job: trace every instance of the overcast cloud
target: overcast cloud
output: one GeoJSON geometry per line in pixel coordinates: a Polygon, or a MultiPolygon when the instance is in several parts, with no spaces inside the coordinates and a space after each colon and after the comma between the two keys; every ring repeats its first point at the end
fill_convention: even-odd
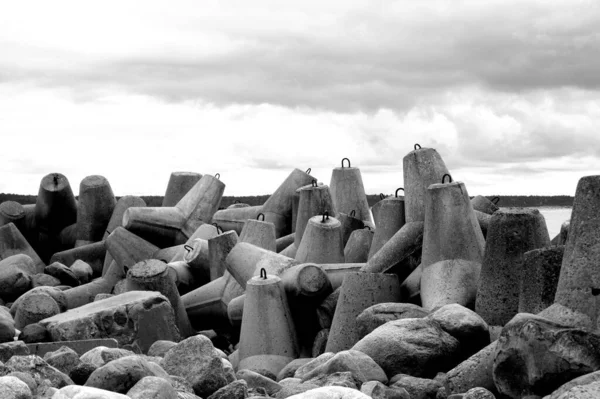
{"type": "Polygon", "coordinates": [[[43,175],[56,171],[65,173],[75,188],[88,173],[106,175],[117,194],[162,194],[171,170],[221,173],[228,195],[259,194],[272,192],[293,168],[312,169],[315,176],[328,184],[332,170],[346,156],[361,170],[368,193],[391,192],[402,185],[402,159],[415,143],[436,148],[457,180],[465,181],[471,194],[573,194],[579,176],[599,173],[600,147],[600,2],[594,1],[286,1],[241,1],[99,2],[64,1],[6,2],[0,6],[0,131],[4,166],[0,181],[0,192],[35,193],[43,175]]]}

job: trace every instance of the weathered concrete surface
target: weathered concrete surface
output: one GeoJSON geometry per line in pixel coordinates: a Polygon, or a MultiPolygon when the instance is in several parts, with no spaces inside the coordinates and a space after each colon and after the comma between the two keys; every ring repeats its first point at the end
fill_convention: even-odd
{"type": "Polygon", "coordinates": [[[537,314],[553,304],[561,268],[565,246],[555,246],[542,248],[526,252],[523,261],[523,275],[521,281],[519,301],[519,312],[537,314]]]}

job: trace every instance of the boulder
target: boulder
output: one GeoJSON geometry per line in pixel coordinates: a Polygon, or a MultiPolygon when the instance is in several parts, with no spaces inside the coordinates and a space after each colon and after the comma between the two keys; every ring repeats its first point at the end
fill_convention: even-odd
{"type": "Polygon", "coordinates": [[[31,276],[31,280],[32,286],[33,288],[38,287],[44,286],[48,286],[52,287],[61,285],[61,281],[56,278],[47,274],[43,273],[38,273],[31,276]]]}
{"type": "Polygon", "coordinates": [[[388,387],[380,382],[374,381],[370,381],[362,384],[360,391],[373,399],[413,399],[406,390],[402,388],[388,387]]]}
{"type": "Polygon", "coordinates": [[[294,379],[295,378],[303,379],[304,375],[316,368],[322,365],[335,356],[335,353],[331,352],[327,352],[313,359],[298,367],[294,375],[294,379]]]}
{"type": "Polygon", "coordinates": [[[81,363],[79,356],[74,350],[68,347],[64,346],[56,351],[46,353],[43,358],[47,363],[64,373],[69,375],[72,370],[81,363]]]}
{"type": "Polygon", "coordinates": [[[31,276],[37,273],[34,262],[29,256],[20,254],[7,257],[0,261],[0,297],[6,301],[14,300],[26,292],[32,287],[31,282],[31,276]]]}
{"type": "Polygon", "coordinates": [[[35,355],[30,355],[26,356],[14,356],[4,364],[11,371],[25,372],[31,375],[39,386],[44,380],[48,380],[49,386],[56,388],[61,388],[67,385],[73,384],[73,381],[66,375],[50,365],[40,357],[35,355]]]}
{"type": "Polygon", "coordinates": [[[112,361],[96,369],[89,377],[85,385],[86,386],[97,388],[119,393],[126,393],[139,381],[143,378],[149,376],[161,377],[167,379],[169,378],[168,374],[159,366],[146,360],[139,356],[134,355],[120,358],[112,361]]]}
{"type": "Polygon", "coordinates": [[[23,300],[20,303],[15,316],[15,327],[18,329],[22,329],[30,324],[37,323],[42,320],[60,313],[59,305],[56,302],[50,295],[42,292],[38,293],[34,293],[24,296],[23,300]]]}
{"type": "Polygon", "coordinates": [[[209,338],[202,335],[197,335],[188,338],[180,342],[166,353],[160,365],[170,374],[186,378],[191,384],[194,390],[195,394],[204,398],[209,396],[223,386],[227,385],[227,382],[221,358],[209,338]]]}
{"type": "Polygon", "coordinates": [[[451,370],[446,373],[444,386],[445,384],[448,394],[457,394],[466,392],[470,389],[477,387],[483,387],[495,393],[497,392],[493,378],[493,363],[496,352],[497,341],[495,341],[459,364],[451,370]]]}
{"type": "Polygon", "coordinates": [[[411,399],[435,399],[439,397],[445,397],[446,395],[445,389],[440,382],[430,379],[419,378],[404,374],[400,374],[393,377],[390,382],[390,387],[403,389],[407,391],[411,399]]]}
{"type": "Polygon", "coordinates": [[[16,335],[15,324],[12,316],[7,308],[3,306],[0,306],[0,343],[12,341],[16,335]]]}
{"type": "Polygon", "coordinates": [[[308,390],[308,391],[291,396],[287,397],[290,399],[370,399],[370,397],[366,395],[355,389],[345,387],[329,386],[324,387],[308,390]]]}
{"type": "Polygon", "coordinates": [[[138,381],[127,393],[127,396],[133,399],[177,399],[178,397],[177,392],[168,380],[159,377],[147,376],[138,381]]]}
{"type": "Polygon", "coordinates": [[[334,372],[336,373],[318,375],[304,382],[308,384],[313,384],[320,387],[327,386],[341,386],[350,388],[354,389],[358,389],[362,384],[362,382],[355,378],[351,372],[334,372]]]}
{"type": "Polygon", "coordinates": [[[150,356],[157,356],[162,357],[173,347],[177,345],[177,343],[172,341],[164,340],[158,340],[153,343],[150,347],[147,354],[150,356]]]}
{"type": "Polygon", "coordinates": [[[92,267],[87,263],[81,260],[78,260],[69,267],[72,273],[75,275],[79,282],[79,284],[87,284],[92,279],[93,273],[92,267]]]}
{"type": "Polygon", "coordinates": [[[55,262],[45,267],[44,272],[45,273],[54,277],[60,280],[61,284],[66,285],[70,287],[76,287],[80,285],[80,282],[77,276],[70,268],[63,264],[59,262],[55,262]]]}
{"type": "Polygon", "coordinates": [[[30,352],[28,348],[23,341],[13,341],[0,344],[0,361],[5,363],[9,360],[14,356],[26,356],[30,354],[30,352]]]}
{"type": "Polygon", "coordinates": [[[127,350],[119,348],[110,348],[103,346],[99,346],[86,352],[80,356],[81,362],[86,363],[92,364],[96,367],[100,367],[112,361],[123,357],[128,356],[134,355],[134,352],[127,350]]]}
{"type": "MultiPolygon", "coordinates": [[[[307,372],[301,377],[303,382],[313,379],[320,376],[324,376],[340,372],[350,372],[354,378],[362,383],[369,381],[378,381],[383,383],[387,383],[388,379],[384,371],[375,361],[365,354],[356,350],[345,350],[337,353],[332,357],[327,356],[328,360],[307,372]]],[[[319,362],[318,357],[314,362],[319,362]]]]}
{"type": "Polygon", "coordinates": [[[12,376],[2,376],[0,379],[0,398],[5,399],[32,399],[32,394],[31,390],[27,384],[16,377],[12,376]]]}
{"type": "Polygon", "coordinates": [[[58,305],[61,313],[67,311],[67,301],[64,292],[60,289],[56,287],[42,286],[40,287],[36,287],[32,289],[23,295],[18,298],[10,307],[10,313],[15,317],[18,311],[21,304],[28,296],[41,293],[46,294],[50,296],[55,300],[58,305]]]}
{"type": "Polygon", "coordinates": [[[238,380],[244,380],[247,384],[247,388],[253,389],[262,388],[270,396],[274,395],[282,389],[282,386],[273,380],[251,370],[245,369],[237,371],[236,376],[238,380]]]}
{"type": "Polygon", "coordinates": [[[75,384],[80,385],[84,385],[87,381],[89,377],[98,367],[92,364],[88,363],[81,362],[77,365],[70,371],[69,376],[75,384]]]}
{"type": "Polygon", "coordinates": [[[129,345],[139,348],[142,352],[146,352],[155,341],[161,339],[175,341],[179,341],[180,336],[175,321],[173,310],[169,301],[166,297],[157,292],[151,291],[130,291],[120,295],[95,302],[90,303],[41,321],[40,323],[47,328],[53,341],[79,340],[95,338],[115,338],[120,346],[129,345]]]}
{"type": "MultiPolygon", "coordinates": [[[[544,399],[565,399],[573,397],[577,397],[576,394],[582,395],[580,394],[587,392],[594,392],[595,387],[593,385],[600,385],[600,371],[595,371],[597,372],[590,373],[574,379],[564,384],[549,395],[544,397],[544,399]]],[[[598,396],[598,392],[596,392],[596,396],[589,396],[590,398],[594,398],[598,396]]]]}
{"type": "Polygon", "coordinates": [[[426,316],[430,313],[418,305],[407,303],[381,303],[372,306],[366,309],[357,316],[356,320],[361,338],[368,334],[378,327],[390,321],[409,318],[421,318],[426,316]]]}
{"type": "Polygon", "coordinates": [[[102,389],[95,388],[91,387],[74,385],[72,385],[59,389],[52,397],[52,399],[131,399],[130,397],[119,393],[112,392],[102,389]]]}
{"type": "Polygon", "coordinates": [[[436,322],[426,319],[402,319],[389,322],[379,327],[356,343],[352,349],[362,352],[371,357],[386,373],[388,377],[402,373],[420,377],[433,377],[437,372],[446,371],[454,366],[456,359],[460,352],[460,345],[458,340],[443,330],[436,322]]]}
{"type": "Polygon", "coordinates": [[[248,394],[248,387],[246,381],[242,380],[237,380],[219,389],[207,398],[210,399],[243,399],[247,398],[248,394]]]}
{"type": "Polygon", "coordinates": [[[293,377],[298,369],[313,360],[312,358],[299,358],[292,361],[285,366],[280,372],[277,377],[277,381],[280,381],[286,378],[293,377]]]}
{"type": "Polygon", "coordinates": [[[38,323],[34,323],[28,325],[24,327],[19,338],[21,340],[26,344],[35,343],[47,342],[50,338],[48,333],[45,327],[38,323]]]}
{"type": "Polygon", "coordinates": [[[548,395],[565,383],[575,378],[600,369],[600,336],[585,330],[566,327],[537,316],[528,314],[519,314],[504,327],[498,341],[493,368],[493,376],[495,385],[500,393],[512,398],[520,398],[527,395],[536,395],[541,396],[548,395]]]}
{"type": "Polygon", "coordinates": [[[463,399],[495,399],[495,395],[493,393],[486,389],[482,387],[477,387],[471,389],[464,394],[463,399]]]}

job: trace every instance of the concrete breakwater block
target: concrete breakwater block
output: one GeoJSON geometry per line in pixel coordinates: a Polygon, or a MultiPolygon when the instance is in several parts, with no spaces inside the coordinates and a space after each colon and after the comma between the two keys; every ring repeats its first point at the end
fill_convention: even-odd
{"type": "Polygon", "coordinates": [[[405,205],[404,196],[400,197],[396,196],[387,198],[380,201],[380,205],[375,222],[376,228],[371,246],[369,251],[368,258],[372,258],[374,254],[378,252],[385,243],[406,223],[405,214],[405,205]]]}
{"type": "Polygon", "coordinates": [[[107,179],[102,176],[96,175],[92,175],[83,179],[80,184],[77,211],[76,246],[88,244],[102,240],[116,204],[116,200],[111,187],[107,179]]]}
{"type": "MultiPolygon", "coordinates": [[[[343,158],[340,167],[333,168],[330,185],[332,198],[335,209],[335,215],[342,213],[349,214],[354,211],[357,218],[372,224],[373,220],[370,213],[362,179],[360,168],[352,167],[349,158],[343,158]],[[347,163],[348,167],[344,167],[345,163],[347,163]]],[[[330,212],[334,215],[333,208],[330,212]]]]}
{"type": "Polygon", "coordinates": [[[201,179],[202,175],[198,173],[190,172],[172,172],[170,176],[162,203],[162,207],[168,207],[175,206],[196,183],[201,179]]]}
{"type": "Polygon", "coordinates": [[[341,224],[337,219],[330,217],[327,213],[315,216],[309,219],[307,226],[304,232],[302,240],[298,248],[295,258],[298,262],[305,263],[309,262],[318,263],[344,263],[344,246],[342,241],[341,224]]]}
{"type": "Polygon", "coordinates": [[[168,298],[157,292],[149,291],[130,291],[122,294],[85,305],[40,321],[49,333],[53,341],[69,341],[96,338],[115,338],[120,346],[127,345],[137,346],[144,354],[156,340],[180,341],[180,337],[174,313],[168,298]]]}
{"type": "Polygon", "coordinates": [[[14,255],[18,255],[23,254],[29,256],[34,262],[37,273],[42,273],[46,265],[45,264],[37,253],[14,224],[13,223],[9,223],[0,227],[0,259],[4,259],[14,255]]]}

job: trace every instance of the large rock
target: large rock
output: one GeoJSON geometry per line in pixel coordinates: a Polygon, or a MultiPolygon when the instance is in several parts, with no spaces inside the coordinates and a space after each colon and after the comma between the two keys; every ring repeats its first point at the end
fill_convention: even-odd
{"type": "Polygon", "coordinates": [[[31,278],[36,272],[36,268],[32,259],[26,255],[19,254],[7,257],[4,259],[0,260],[0,298],[7,301],[14,300],[31,288],[31,278]]]}
{"type": "Polygon", "coordinates": [[[29,348],[25,344],[23,341],[14,341],[10,342],[0,344],[0,362],[6,362],[14,356],[25,356],[30,354],[29,348]]]}
{"type": "Polygon", "coordinates": [[[378,327],[390,321],[409,318],[421,318],[426,316],[430,313],[418,305],[407,303],[381,303],[369,307],[359,314],[356,318],[356,322],[358,326],[359,334],[361,338],[368,334],[378,327]]]}
{"type": "Polygon", "coordinates": [[[97,367],[100,367],[112,361],[123,357],[130,356],[134,355],[134,352],[127,350],[119,348],[109,348],[105,346],[99,346],[86,352],[80,356],[80,360],[84,363],[88,363],[93,365],[97,367]]]}
{"type": "Polygon", "coordinates": [[[28,325],[36,323],[42,320],[60,313],[60,308],[56,301],[49,295],[45,293],[34,293],[29,295],[24,295],[24,299],[21,301],[15,316],[15,327],[21,330],[28,325]]]}
{"type": "Polygon", "coordinates": [[[394,388],[403,389],[407,391],[411,399],[435,399],[439,397],[446,397],[445,389],[439,381],[415,377],[403,374],[400,374],[393,377],[391,381],[390,387],[394,388]]]}
{"type": "Polygon", "coordinates": [[[410,395],[405,389],[401,388],[394,388],[388,387],[380,382],[374,381],[370,381],[365,383],[361,387],[361,392],[365,394],[374,399],[414,399],[410,395]]]}
{"type": "Polygon", "coordinates": [[[237,372],[235,376],[239,380],[244,380],[246,383],[248,388],[256,390],[259,389],[263,389],[269,395],[274,395],[282,389],[281,385],[271,379],[264,376],[254,371],[246,369],[242,369],[237,372]]]}
{"type": "Polygon", "coordinates": [[[73,381],[66,375],[50,365],[40,357],[35,355],[30,355],[26,356],[14,356],[4,364],[11,371],[24,372],[30,374],[39,386],[44,380],[48,380],[49,386],[56,388],[61,388],[67,385],[73,384],[73,381]]]}
{"type": "Polygon", "coordinates": [[[448,304],[438,309],[429,315],[428,318],[438,323],[442,329],[454,337],[459,341],[461,348],[461,359],[465,359],[477,352],[484,347],[490,344],[490,339],[489,328],[487,324],[478,314],[471,310],[458,304],[448,304]]]}
{"type": "Polygon", "coordinates": [[[12,341],[16,335],[15,324],[12,316],[7,308],[3,306],[0,306],[0,343],[12,341]]]}
{"type": "Polygon", "coordinates": [[[64,373],[69,375],[72,370],[81,363],[79,356],[74,350],[68,347],[64,346],[56,351],[51,352],[47,352],[44,356],[44,360],[49,364],[64,373]]]}
{"type": "Polygon", "coordinates": [[[519,314],[505,326],[498,340],[496,355],[493,367],[493,374],[494,382],[500,393],[512,398],[520,398],[527,395],[534,395],[543,396],[551,393],[565,383],[577,377],[600,369],[600,335],[583,330],[563,326],[534,315],[526,314],[519,314]]]}
{"type": "Polygon", "coordinates": [[[71,385],[60,389],[52,397],[52,399],[131,399],[130,397],[119,393],[112,392],[102,389],[84,386],[71,385]]]}
{"type": "Polygon", "coordinates": [[[370,399],[370,397],[352,388],[331,386],[323,387],[314,389],[298,394],[287,397],[290,399],[370,399]]]}
{"type": "Polygon", "coordinates": [[[379,327],[355,344],[352,349],[360,351],[371,357],[386,373],[388,377],[403,373],[419,377],[433,377],[437,372],[446,371],[454,365],[456,357],[460,352],[460,345],[457,339],[446,332],[434,321],[425,319],[403,319],[389,322],[379,327]]]}
{"type": "Polygon", "coordinates": [[[173,347],[177,345],[177,343],[172,341],[163,340],[159,340],[155,342],[154,342],[149,349],[147,354],[150,356],[158,356],[162,357],[173,347]]]}
{"type": "Polygon", "coordinates": [[[493,363],[496,352],[497,341],[494,341],[490,344],[446,373],[445,384],[448,394],[457,394],[467,392],[470,388],[483,387],[495,393],[496,389],[493,379],[493,363]]]}
{"type": "Polygon", "coordinates": [[[130,291],[120,295],[84,305],[66,312],[41,321],[40,323],[46,327],[53,341],[79,340],[95,338],[115,338],[120,346],[127,345],[137,346],[145,354],[155,340],[164,340],[179,341],[180,337],[176,324],[173,310],[169,301],[166,297],[157,292],[151,291],[130,291]]]}
{"type": "Polygon", "coordinates": [[[18,378],[13,376],[2,376],[0,379],[0,399],[32,399],[32,393],[30,389],[27,384],[22,381],[18,378]]]}
{"type": "Polygon", "coordinates": [[[337,372],[329,374],[324,374],[318,375],[304,382],[304,383],[308,384],[312,384],[320,387],[327,386],[339,386],[346,387],[358,390],[362,383],[362,382],[355,378],[351,372],[346,371],[344,372],[337,372]]]}
{"type": "Polygon", "coordinates": [[[177,392],[169,382],[163,378],[151,376],[147,376],[138,381],[128,392],[127,395],[132,399],[177,399],[177,392]]]}
{"type": "Polygon", "coordinates": [[[139,381],[143,378],[149,376],[161,377],[167,379],[169,378],[168,374],[159,366],[152,362],[147,361],[141,357],[136,355],[132,356],[128,356],[114,360],[95,370],[89,377],[85,385],[86,386],[103,389],[114,392],[121,393],[126,393],[139,381]]]}
{"type": "Polygon", "coordinates": [[[237,380],[221,388],[211,395],[208,399],[244,399],[248,397],[248,387],[246,381],[242,380],[237,380]]]}
{"type": "Polygon", "coordinates": [[[221,359],[209,338],[202,335],[197,335],[188,338],[180,342],[166,353],[160,365],[170,374],[186,378],[191,384],[196,394],[204,398],[209,396],[223,386],[227,385],[227,382],[221,359]]]}
{"type": "MultiPolygon", "coordinates": [[[[384,371],[375,361],[365,354],[356,350],[347,350],[336,353],[334,356],[325,355],[329,358],[325,362],[305,373],[302,377],[303,382],[307,381],[319,376],[327,375],[339,372],[349,372],[358,380],[362,383],[369,381],[378,381],[383,383],[387,383],[388,379],[384,371]]],[[[320,362],[319,357],[313,362],[320,362]]]]}

